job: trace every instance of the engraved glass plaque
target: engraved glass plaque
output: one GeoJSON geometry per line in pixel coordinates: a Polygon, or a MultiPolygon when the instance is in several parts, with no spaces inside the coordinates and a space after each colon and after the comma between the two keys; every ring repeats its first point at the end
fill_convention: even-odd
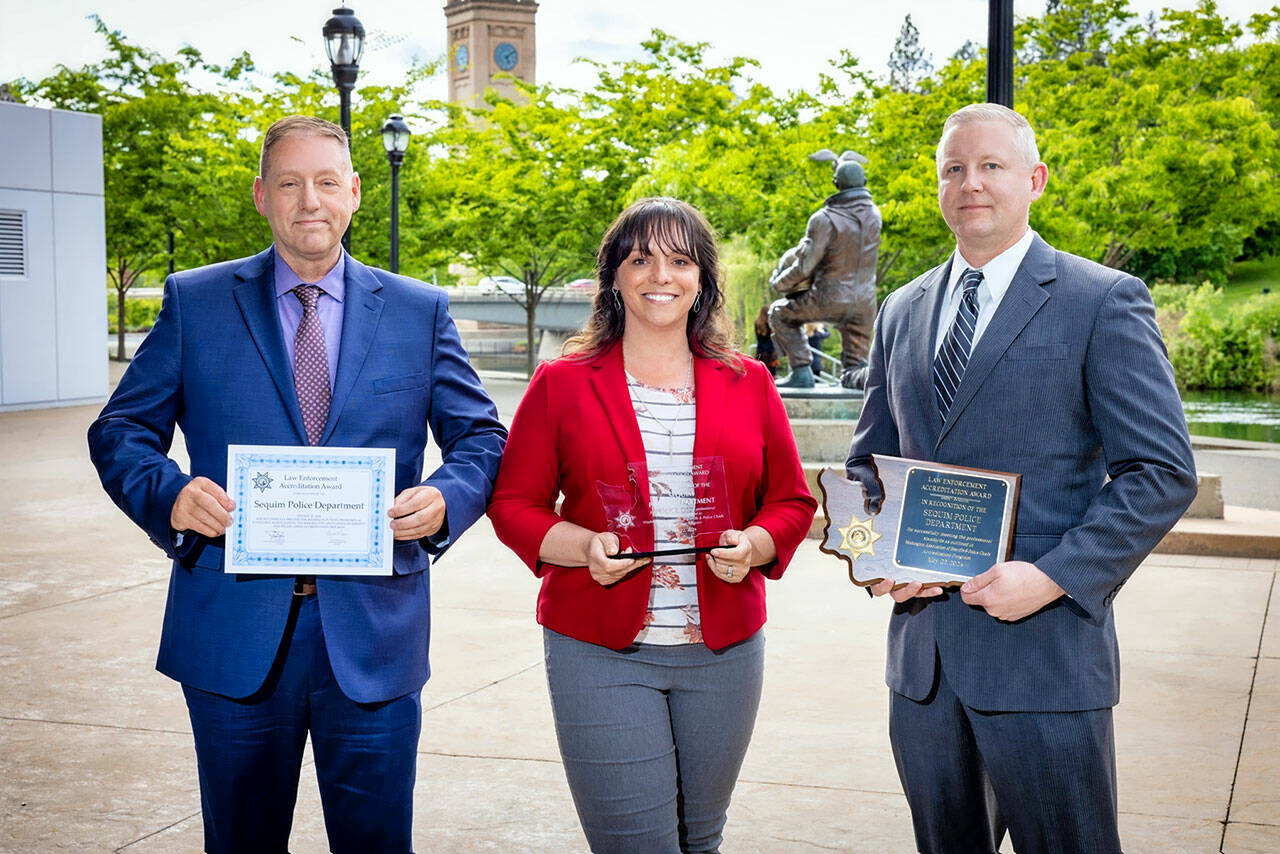
{"type": "Polygon", "coordinates": [[[734,527],[728,497],[724,460],[719,456],[693,458],[691,471],[669,470],[639,462],[628,463],[630,482],[624,486],[597,481],[597,491],[603,503],[609,530],[618,535],[622,545],[618,558],[661,557],[671,555],[704,553],[718,547],[719,533],[734,527]],[[651,526],[654,541],[681,543],[680,547],[637,552],[633,536],[638,525],[651,526]],[[671,512],[655,519],[652,514],[652,507],[660,500],[671,512]],[[648,501],[639,500],[640,484],[647,484],[649,492],[648,501]]]}

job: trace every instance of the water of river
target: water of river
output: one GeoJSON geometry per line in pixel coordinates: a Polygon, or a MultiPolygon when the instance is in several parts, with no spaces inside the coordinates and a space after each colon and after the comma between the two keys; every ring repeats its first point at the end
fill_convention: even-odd
{"type": "Polygon", "coordinates": [[[1273,394],[1231,391],[1187,391],[1182,394],[1184,410],[1191,433],[1195,435],[1280,443],[1280,395],[1273,394]]]}
{"type": "MultiPolygon", "coordinates": [[[[1227,391],[1187,391],[1182,394],[1184,410],[1190,431],[1193,435],[1280,443],[1280,395],[1273,394],[1227,391]]],[[[518,354],[494,354],[472,353],[472,362],[477,368],[520,372],[526,369],[525,356],[518,354]]]]}

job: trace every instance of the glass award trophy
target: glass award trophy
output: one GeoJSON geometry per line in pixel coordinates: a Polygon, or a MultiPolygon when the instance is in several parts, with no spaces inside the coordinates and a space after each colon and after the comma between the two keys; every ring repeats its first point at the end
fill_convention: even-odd
{"type": "Polygon", "coordinates": [[[642,462],[627,463],[631,480],[626,484],[611,484],[598,480],[595,487],[604,507],[608,529],[618,535],[623,550],[613,557],[624,559],[645,558],[704,553],[719,547],[719,533],[734,527],[729,504],[723,457],[693,458],[691,471],[652,466],[642,462]],[[632,534],[643,525],[652,527],[653,541],[680,544],[658,550],[637,551],[632,534]],[[667,511],[655,518],[652,507],[661,505],[667,511]],[[645,483],[649,492],[646,501],[640,497],[645,483]]]}

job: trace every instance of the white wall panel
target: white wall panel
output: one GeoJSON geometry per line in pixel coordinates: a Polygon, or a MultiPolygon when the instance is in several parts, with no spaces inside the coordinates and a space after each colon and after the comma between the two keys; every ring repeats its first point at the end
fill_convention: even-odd
{"type": "Polygon", "coordinates": [[[52,197],[49,193],[0,189],[0,208],[22,210],[27,214],[28,260],[28,277],[24,279],[0,279],[0,404],[8,405],[56,401],[57,397],[57,342],[52,219],[52,197]]]}
{"type": "MultiPolygon", "coordinates": [[[[0,188],[43,190],[48,191],[52,188],[51,169],[51,134],[50,111],[6,102],[0,102],[0,173],[0,188]]],[[[97,160],[102,161],[100,148],[97,160]]]]}
{"type": "Polygon", "coordinates": [[[102,151],[102,123],[100,115],[57,110],[50,112],[51,120],[51,141],[52,187],[55,192],[102,195],[104,190],[102,151]]]}
{"type": "Polygon", "coordinates": [[[58,398],[62,400],[105,396],[107,392],[108,370],[103,347],[107,337],[104,214],[103,198],[99,196],[55,193],[53,197],[54,261],[56,289],[58,398]]]}

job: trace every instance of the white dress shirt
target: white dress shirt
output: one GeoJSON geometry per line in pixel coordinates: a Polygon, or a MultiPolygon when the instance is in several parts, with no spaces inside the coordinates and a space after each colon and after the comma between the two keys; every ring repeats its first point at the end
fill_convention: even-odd
{"type": "Polygon", "coordinates": [[[1009,248],[980,268],[971,266],[963,257],[958,247],[953,254],[946,294],[942,304],[935,342],[934,355],[936,356],[958,312],[962,291],[958,282],[966,269],[980,270],[983,274],[983,279],[976,291],[978,314],[971,349],[972,354],[1008,288],[1035,236],[1035,232],[1029,228],[1022,238],[1009,248]]]}

